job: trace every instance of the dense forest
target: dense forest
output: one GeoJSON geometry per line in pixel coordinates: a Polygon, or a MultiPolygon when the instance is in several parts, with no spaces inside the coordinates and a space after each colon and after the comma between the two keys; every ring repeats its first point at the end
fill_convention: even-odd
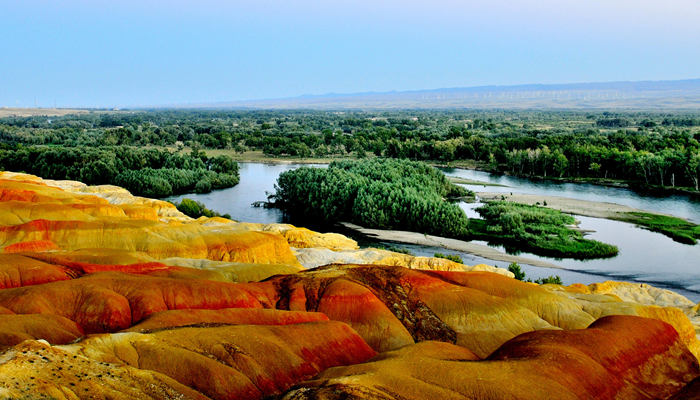
{"type": "Polygon", "coordinates": [[[270,198],[274,205],[292,216],[302,216],[307,220],[319,220],[330,223],[344,221],[375,228],[406,230],[453,237],[465,235],[467,231],[467,217],[458,205],[447,200],[471,195],[468,191],[449,182],[443,173],[426,164],[404,160],[376,159],[364,161],[333,161],[328,168],[311,168],[305,167],[284,172],[279,176],[276,186],[276,192],[270,198]]]}
{"type": "Polygon", "coordinates": [[[34,174],[49,179],[61,179],[78,180],[87,184],[113,184],[126,188],[134,194],[150,197],[164,197],[176,194],[191,192],[202,193],[217,189],[234,186],[239,182],[238,164],[228,156],[208,157],[202,152],[194,151],[188,154],[155,149],[139,149],[125,146],[117,147],[90,147],[30,146],[2,144],[0,148],[0,169],[34,174]]]}
{"type": "Polygon", "coordinates": [[[360,158],[377,156],[447,163],[469,160],[481,168],[522,176],[555,179],[584,179],[592,181],[623,181],[639,187],[678,188],[697,192],[700,179],[700,114],[695,113],[520,111],[390,111],[383,112],[261,111],[213,111],[148,111],[91,113],[77,116],[10,118],[0,119],[0,142],[7,144],[81,146],[151,146],[188,147],[226,150],[230,154],[259,151],[270,157],[347,157],[360,158]]]}

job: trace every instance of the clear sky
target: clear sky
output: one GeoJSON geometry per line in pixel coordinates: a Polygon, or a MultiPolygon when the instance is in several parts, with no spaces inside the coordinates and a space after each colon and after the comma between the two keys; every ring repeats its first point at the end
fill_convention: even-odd
{"type": "Polygon", "coordinates": [[[497,84],[590,82],[595,81],[684,79],[700,77],[700,0],[347,0],[257,0],[245,1],[201,0],[195,1],[173,0],[0,0],[0,106],[119,106],[160,105],[285,97],[313,94],[441,88],[497,84]]]}

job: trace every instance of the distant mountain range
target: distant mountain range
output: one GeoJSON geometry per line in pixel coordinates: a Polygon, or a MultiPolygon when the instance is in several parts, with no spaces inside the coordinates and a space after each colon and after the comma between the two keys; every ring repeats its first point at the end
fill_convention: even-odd
{"type": "Polygon", "coordinates": [[[217,108],[308,109],[382,109],[415,108],[458,109],[462,108],[479,109],[582,109],[661,110],[700,110],[700,78],[687,80],[586,83],[558,84],[536,84],[505,86],[486,86],[424,90],[341,94],[307,95],[290,98],[182,105],[178,106],[184,108],[217,108]]]}

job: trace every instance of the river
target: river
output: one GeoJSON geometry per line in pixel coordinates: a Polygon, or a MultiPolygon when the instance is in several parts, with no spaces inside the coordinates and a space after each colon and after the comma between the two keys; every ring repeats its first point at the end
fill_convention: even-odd
{"type": "MultiPolygon", "coordinates": [[[[607,280],[634,281],[672,289],[696,302],[700,301],[700,245],[691,246],[675,242],[663,235],[645,230],[627,223],[596,218],[576,216],[581,228],[594,231],[588,237],[618,246],[620,252],[618,256],[610,259],[590,260],[583,261],[542,257],[527,253],[519,253],[524,257],[544,260],[566,268],[566,270],[544,268],[522,265],[529,277],[538,278],[555,274],[561,276],[566,285],[577,282],[585,284],[607,280]]],[[[475,191],[526,193],[573,198],[592,201],[617,203],[644,210],[671,214],[696,222],[700,222],[700,203],[681,195],[659,197],[642,195],[627,189],[585,184],[543,182],[462,169],[442,169],[447,175],[488,182],[506,186],[463,185],[475,191]]],[[[303,166],[326,167],[322,164],[264,163],[239,163],[241,180],[237,186],[204,194],[189,194],[167,198],[171,201],[187,197],[203,202],[209,208],[222,213],[229,213],[233,219],[248,222],[272,223],[283,222],[283,216],[280,210],[251,207],[252,202],[267,200],[267,193],[274,192],[274,185],[280,173],[303,166]]],[[[484,263],[506,267],[506,263],[496,262],[472,255],[458,252],[447,251],[452,254],[460,254],[466,264],[484,263]]],[[[417,255],[429,255],[444,250],[422,246],[396,245],[410,250],[417,255]]],[[[462,207],[470,217],[476,215],[472,208],[478,205],[462,203],[462,207]]]]}

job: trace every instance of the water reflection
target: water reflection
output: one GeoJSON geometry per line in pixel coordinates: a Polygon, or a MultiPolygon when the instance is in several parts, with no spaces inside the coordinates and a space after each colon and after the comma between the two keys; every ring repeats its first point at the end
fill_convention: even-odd
{"type": "Polygon", "coordinates": [[[621,204],[640,209],[675,215],[700,224],[700,201],[694,200],[686,195],[673,195],[665,197],[659,197],[639,194],[627,189],[588,184],[570,183],[559,183],[548,181],[536,181],[504,175],[497,175],[482,171],[453,168],[440,168],[446,175],[503,185],[501,186],[463,185],[476,192],[520,193],[537,194],[563,197],[600,202],[609,202],[621,204]]]}
{"type": "Polygon", "coordinates": [[[326,168],[326,164],[258,163],[239,163],[240,183],[232,188],[219,190],[204,194],[188,194],[169,197],[167,201],[179,201],[185,197],[202,202],[209,208],[223,214],[228,212],[234,220],[261,223],[271,223],[282,222],[283,216],[281,210],[251,206],[255,202],[267,200],[267,193],[273,193],[275,184],[278,177],[282,172],[305,166],[326,168]]]}

